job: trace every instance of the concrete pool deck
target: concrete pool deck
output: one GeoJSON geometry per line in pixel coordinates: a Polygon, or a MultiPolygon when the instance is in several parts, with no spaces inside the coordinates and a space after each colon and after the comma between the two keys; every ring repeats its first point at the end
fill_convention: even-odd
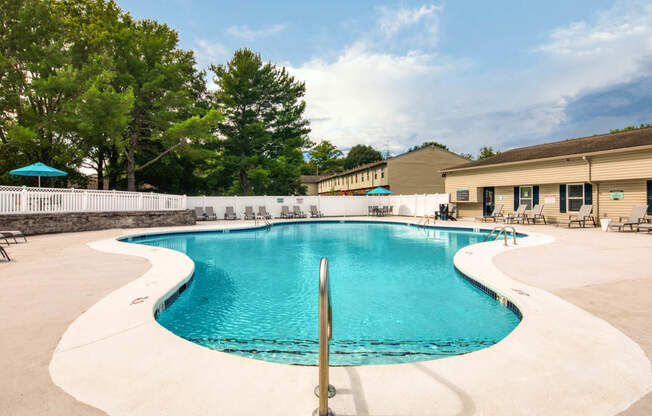
{"type": "MultiPolygon", "coordinates": [[[[525,322],[545,305],[557,312],[553,343],[542,350],[551,333],[529,333],[523,323],[513,334],[494,347],[463,356],[415,364],[335,368],[332,377],[339,394],[330,403],[336,414],[614,414],[645,394],[650,388],[650,364],[640,348],[612,326],[541,290],[503,279],[513,278],[551,291],[604,319],[632,338],[651,357],[649,319],[652,314],[652,255],[652,236],[539,226],[518,228],[554,236],[554,243],[510,250],[498,255],[480,271],[496,266],[497,280],[488,282],[524,308],[525,322]],[[522,299],[508,291],[515,288],[530,294],[522,299]],[[579,349],[583,355],[572,359],[579,349]]],[[[52,362],[54,379],[73,394],[113,414],[193,414],[213,412],[220,414],[249,414],[257,407],[269,414],[306,414],[317,405],[312,390],[316,381],[316,369],[265,363],[208,350],[177,338],[157,325],[136,318],[132,327],[123,332],[95,323],[82,333],[86,340],[63,339],[52,362]],[[130,356],[121,358],[124,368],[109,359],[125,346],[130,356]]],[[[0,347],[2,368],[6,370],[0,386],[0,414],[99,414],[97,410],[77,402],[51,383],[46,369],[58,338],[79,314],[109,292],[144,274],[148,262],[138,257],[101,253],[85,246],[89,242],[147,230],[112,230],[108,231],[33,237],[28,243],[9,248],[15,262],[1,264],[0,288],[8,301],[0,303],[3,333],[8,335],[0,347]]],[[[649,395],[628,410],[627,414],[649,414],[649,395]]],[[[237,224],[219,222],[191,228],[233,226],[237,224]]],[[[128,320],[139,305],[123,305],[128,320]]],[[[488,244],[485,248],[500,251],[500,244],[488,244]]],[[[466,256],[481,255],[474,246],[466,256]]],[[[139,289],[156,286],[150,281],[139,289]]],[[[461,268],[471,275],[477,271],[461,268]]]]}

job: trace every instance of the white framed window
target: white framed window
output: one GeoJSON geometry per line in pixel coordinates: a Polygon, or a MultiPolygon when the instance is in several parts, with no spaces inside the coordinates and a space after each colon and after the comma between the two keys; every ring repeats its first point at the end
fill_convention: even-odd
{"type": "Polygon", "coordinates": [[[581,207],[584,203],[584,183],[578,184],[567,184],[567,193],[566,191],[567,199],[567,210],[570,212],[575,212],[579,211],[581,207]]]}
{"type": "Polygon", "coordinates": [[[526,210],[528,210],[532,209],[533,203],[533,187],[531,186],[523,186],[519,187],[519,205],[526,205],[526,210]]]}

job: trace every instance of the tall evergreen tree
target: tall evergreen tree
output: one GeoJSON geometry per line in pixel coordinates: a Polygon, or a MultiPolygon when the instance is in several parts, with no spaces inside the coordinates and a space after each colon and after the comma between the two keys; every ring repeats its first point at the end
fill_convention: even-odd
{"type": "Polygon", "coordinates": [[[303,158],[302,150],[310,144],[307,135],[309,131],[308,122],[303,116],[306,104],[303,100],[305,84],[297,81],[283,69],[269,63],[264,63],[259,55],[247,49],[237,50],[232,59],[225,65],[210,66],[215,76],[214,80],[218,88],[215,94],[215,103],[226,119],[217,128],[222,139],[224,171],[231,173],[229,192],[245,195],[254,194],[289,194],[300,193],[302,188],[298,179],[303,158]]]}

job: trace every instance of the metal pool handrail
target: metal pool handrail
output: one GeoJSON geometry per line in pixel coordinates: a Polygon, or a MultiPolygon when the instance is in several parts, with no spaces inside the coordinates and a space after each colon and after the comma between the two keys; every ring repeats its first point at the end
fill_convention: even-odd
{"type": "Polygon", "coordinates": [[[319,279],[319,348],[319,384],[316,392],[319,398],[319,406],[316,412],[318,416],[325,416],[334,415],[328,407],[328,399],[336,394],[333,386],[329,385],[329,341],[332,336],[332,309],[330,301],[330,288],[328,280],[328,259],[324,257],[320,260],[319,279]]]}
{"type": "Polygon", "coordinates": [[[516,229],[512,226],[502,226],[500,227],[496,227],[492,229],[488,235],[484,238],[483,242],[487,242],[496,231],[496,235],[492,241],[498,240],[501,234],[504,236],[504,240],[505,246],[508,246],[508,240],[507,233],[506,229],[511,229],[514,242],[514,245],[517,245],[516,236],[516,229]]]}

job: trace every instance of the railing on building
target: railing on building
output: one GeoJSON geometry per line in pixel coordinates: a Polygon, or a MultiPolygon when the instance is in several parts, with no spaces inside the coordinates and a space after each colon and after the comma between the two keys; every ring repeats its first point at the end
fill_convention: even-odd
{"type": "Polygon", "coordinates": [[[64,213],[75,212],[103,212],[126,211],[167,211],[187,209],[187,197],[183,195],[175,195],[151,193],[59,188],[41,188],[6,186],[0,186],[0,214],[64,213]]]}

